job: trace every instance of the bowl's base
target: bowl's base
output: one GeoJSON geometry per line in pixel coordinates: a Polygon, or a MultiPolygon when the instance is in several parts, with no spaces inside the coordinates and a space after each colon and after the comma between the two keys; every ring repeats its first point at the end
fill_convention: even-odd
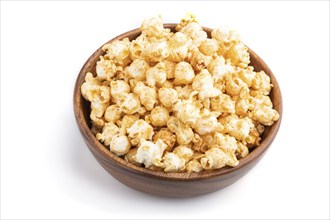
{"type": "Polygon", "coordinates": [[[211,193],[220,190],[229,186],[237,181],[246,174],[249,170],[253,168],[261,158],[260,156],[257,161],[255,160],[235,172],[231,173],[227,175],[221,175],[216,177],[208,178],[204,178],[192,180],[184,180],[182,179],[178,180],[158,178],[144,174],[138,174],[125,169],[120,169],[116,166],[111,167],[106,163],[102,162],[102,160],[97,159],[102,167],[111,175],[120,182],[131,188],[141,192],[151,194],[162,197],[179,198],[193,197],[211,193]]]}

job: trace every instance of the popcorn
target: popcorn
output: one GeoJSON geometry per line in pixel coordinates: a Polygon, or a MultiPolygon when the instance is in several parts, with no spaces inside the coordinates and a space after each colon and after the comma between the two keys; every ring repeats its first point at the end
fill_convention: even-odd
{"type": "Polygon", "coordinates": [[[235,111],[237,115],[246,115],[250,107],[250,105],[249,100],[246,99],[242,99],[237,102],[236,103],[235,107],[235,111]]]}
{"type": "Polygon", "coordinates": [[[85,82],[82,84],[81,89],[81,93],[83,97],[87,100],[91,102],[91,112],[90,117],[94,126],[96,126],[96,128],[102,128],[104,125],[104,121],[102,117],[106,109],[109,104],[110,98],[110,88],[102,85],[100,79],[98,78],[94,78],[92,74],[93,73],[87,73],[85,78],[85,82]]]}
{"type": "Polygon", "coordinates": [[[139,59],[140,58],[142,53],[145,49],[146,46],[148,42],[148,40],[146,36],[142,34],[143,35],[138,36],[136,39],[131,42],[129,50],[130,50],[130,59],[134,61],[135,59],[139,59]]]}
{"type": "Polygon", "coordinates": [[[218,42],[214,39],[212,39],[206,38],[201,44],[198,49],[205,55],[208,56],[210,56],[214,54],[218,51],[218,42]]]}
{"type": "Polygon", "coordinates": [[[102,48],[102,50],[106,52],[106,54],[104,57],[110,59],[108,60],[113,60],[115,64],[117,64],[121,66],[125,66],[131,62],[131,61],[129,57],[129,52],[130,42],[128,38],[125,38],[121,40],[116,40],[108,44],[105,44],[102,48]]]}
{"type": "Polygon", "coordinates": [[[202,157],[200,161],[201,165],[202,168],[207,170],[212,169],[218,169],[223,167],[227,164],[228,160],[228,156],[221,150],[217,148],[213,148],[205,152],[205,156],[202,157]]]}
{"type": "Polygon", "coordinates": [[[264,95],[269,95],[270,91],[272,87],[272,85],[270,83],[270,77],[267,75],[266,75],[264,71],[259,71],[261,72],[256,72],[256,73],[252,81],[252,89],[257,90],[263,94],[264,95]]]}
{"type": "Polygon", "coordinates": [[[165,106],[167,108],[172,108],[173,105],[177,102],[178,98],[178,92],[175,90],[171,88],[160,88],[158,91],[159,101],[160,99],[161,104],[165,106]]]}
{"type": "Polygon", "coordinates": [[[115,105],[111,105],[109,106],[108,106],[105,112],[104,117],[107,122],[111,122],[116,123],[116,121],[120,119],[122,114],[122,110],[117,106],[115,105]]]}
{"type": "Polygon", "coordinates": [[[185,162],[186,162],[190,161],[193,157],[194,156],[194,152],[190,147],[184,146],[179,146],[175,148],[174,147],[173,153],[177,155],[179,157],[185,160],[185,162]]]}
{"type": "Polygon", "coordinates": [[[240,142],[239,143],[238,141],[237,146],[236,152],[238,159],[243,158],[247,156],[249,152],[249,150],[247,146],[240,142]]]}
{"type": "Polygon", "coordinates": [[[143,163],[147,168],[153,165],[159,166],[163,153],[167,146],[161,139],[158,140],[154,143],[150,141],[146,141],[145,139],[141,139],[140,146],[138,147],[136,155],[133,157],[135,161],[139,163],[143,163]]]}
{"type": "Polygon", "coordinates": [[[202,104],[192,98],[198,93],[195,91],[189,96],[191,97],[187,100],[178,100],[174,107],[174,110],[177,114],[177,118],[184,123],[186,123],[190,125],[194,125],[199,117],[200,117],[200,109],[202,108],[202,104]]]}
{"type": "Polygon", "coordinates": [[[189,98],[191,94],[194,90],[193,90],[191,85],[187,85],[183,87],[179,86],[174,87],[174,88],[177,92],[178,94],[178,98],[184,100],[190,99],[189,98]]]}
{"type": "Polygon", "coordinates": [[[118,69],[116,65],[113,60],[107,60],[102,56],[100,56],[100,60],[97,62],[96,67],[96,72],[98,77],[103,80],[105,79],[109,81],[110,81],[113,76],[115,76],[116,73],[118,69]]]}
{"type": "Polygon", "coordinates": [[[122,135],[116,134],[118,135],[113,136],[110,142],[110,151],[114,153],[118,156],[121,156],[126,154],[129,150],[131,146],[131,144],[129,141],[128,137],[126,135],[122,135]]]}
{"type": "Polygon", "coordinates": [[[144,20],[143,24],[141,26],[142,35],[145,35],[149,37],[163,38],[170,35],[170,29],[165,29],[164,30],[161,16],[157,16],[159,17],[154,17],[144,20]]]}
{"type": "Polygon", "coordinates": [[[174,86],[173,82],[172,82],[168,80],[166,80],[162,86],[162,88],[174,88],[174,86]]]}
{"type": "Polygon", "coordinates": [[[184,61],[188,54],[188,50],[192,42],[192,41],[189,37],[184,34],[180,32],[176,32],[169,40],[169,53],[168,60],[175,62],[177,62],[184,61]]]}
{"type": "Polygon", "coordinates": [[[202,171],[203,169],[203,168],[199,161],[197,160],[193,160],[189,162],[186,165],[186,172],[190,173],[195,172],[197,173],[202,171]]]}
{"type": "Polygon", "coordinates": [[[238,43],[240,44],[233,45],[229,50],[226,55],[226,58],[230,59],[232,64],[242,68],[246,68],[250,62],[250,57],[248,52],[248,48],[242,43],[238,43]]]}
{"type": "Polygon", "coordinates": [[[136,115],[132,115],[126,114],[128,115],[124,115],[122,119],[117,121],[116,124],[117,122],[117,124],[120,128],[122,134],[126,134],[127,132],[127,128],[130,128],[134,123],[136,121],[139,119],[139,116],[135,114],[136,115]]]}
{"type": "Polygon", "coordinates": [[[104,125],[104,121],[102,117],[108,105],[108,103],[102,103],[95,101],[93,102],[91,102],[91,112],[90,117],[92,121],[92,124],[98,129],[103,127],[104,125]]]}
{"type": "Polygon", "coordinates": [[[164,84],[167,78],[167,76],[165,72],[165,64],[161,62],[160,62],[154,66],[148,69],[146,73],[146,81],[148,85],[148,86],[153,87],[158,86],[162,86],[162,84],[164,84]]]}
{"type": "Polygon", "coordinates": [[[131,142],[132,142],[133,145],[137,145],[138,144],[140,139],[142,139],[151,140],[154,133],[153,128],[153,127],[144,120],[143,119],[139,119],[135,121],[131,127],[127,128],[128,137],[132,138],[131,142]]]}
{"type": "Polygon", "coordinates": [[[139,98],[134,94],[132,93],[128,93],[130,94],[124,94],[122,98],[118,101],[118,105],[119,105],[122,111],[123,112],[127,114],[132,114],[137,113],[141,106],[139,98]]]}
{"type": "Polygon", "coordinates": [[[195,47],[191,47],[189,51],[188,58],[188,60],[191,65],[196,72],[201,71],[201,70],[206,68],[209,63],[211,59],[211,57],[208,57],[206,56],[202,53],[195,47]]]}
{"type": "Polygon", "coordinates": [[[171,116],[167,122],[167,125],[168,129],[176,135],[178,144],[183,145],[188,145],[193,139],[194,134],[192,130],[189,125],[186,124],[181,122],[179,119],[172,116],[171,116]]]}
{"type": "Polygon", "coordinates": [[[212,111],[216,111],[222,113],[235,113],[235,102],[231,99],[229,95],[225,94],[221,94],[218,96],[210,99],[211,101],[211,109],[212,111]]]}
{"type": "Polygon", "coordinates": [[[200,135],[204,135],[212,133],[217,129],[222,129],[222,125],[218,122],[217,118],[219,115],[219,113],[214,112],[210,113],[210,111],[206,109],[203,109],[201,112],[201,117],[197,119],[196,123],[193,127],[196,132],[200,135]]]}
{"type": "Polygon", "coordinates": [[[166,59],[169,55],[169,48],[168,41],[166,40],[152,40],[154,41],[149,41],[149,42],[146,46],[145,50],[143,51],[141,56],[145,58],[146,61],[151,62],[160,62],[166,59]]]}
{"type": "Polygon", "coordinates": [[[155,89],[144,85],[144,83],[140,82],[138,82],[135,87],[134,89],[134,93],[138,95],[140,99],[142,105],[144,105],[148,111],[151,111],[154,107],[154,106],[157,102],[156,97],[157,99],[157,93],[155,89]]]}
{"type": "Polygon", "coordinates": [[[255,146],[259,146],[260,145],[260,141],[261,141],[260,135],[257,131],[257,130],[252,129],[249,134],[245,139],[244,141],[246,142],[246,146],[249,148],[251,148],[255,146]]]}
{"type": "Polygon", "coordinates": [[[146,77],[146,72],[149,68],[149,65],[145,60],[141,59],[135,59],[130,65],[125,68],[125,74],[130,78],[132,78],[140,81],[145,79],[146,77]]]}
{"type": "Polygon", "coordinates": [[[110,91],[112,99],[112,101],[116,103],[118,99],[122,98],[124,95],[129,93],[130,91],[130,86],[125,81],[121,80],[117,80],[115,81],[111,81],[110,84],[110,91]]]}
{"type": "Polygon", "coordinates": [[[81,88],[81,93],[83,97],[87,100],[91,102],[105,103],[109,101],[110,99],[110,88],[106,86],[101,85],[101,80],[98,78],[94,78],[92,72],[91,74],[90,72],[86,74],[85,81],[82,85],[81,88]]]}
{"type": "Polygon", "coordinates": [[[232,46],[237,44],[241,42],[240,36],[234,31],[225,26],[217,28],[216,28],[212,30],[211,35],[213,39],[217,40],[219,44],[218,55],[226,56],[229,50],[232,46]]]}
{"type": "MultiPolygon", "coordinates": [[[[256,72],[253,71],[253,67],[250,66],[244,69],[240,69],[238,73],[238,77],[246,83],[249,88],[251,87],[255,77],[256,77],[256,72]]],[[[260,85],[256,85],[260,83],[257,81],[255,81],[255,86],[260,87],[260,85]]]]}
{"type": "Polygon", "coordinates": [[[229,29],[227,26],[221,26],[223,27],[219,27],[212,30],[211,34],[212,38],[216,40],[220,43],[222,43],[226,45],[229,45],[234,44],[241,41],[240,38],[240,37],[237,32],[234,31],[229,29]]]}
{"type": "Polygon", "coordinates": [[[108,122],[110,123],[105,123],[105,124],[102,130],[102,133],[97,133],[96,136],[97,139],[102,142],[105,146],[109,146],[111,141],[114,136],[118,134],[120,130],[119,129],[113,122],[108,122]]]}
{"type": "Polygon", "coordinates": [[[198,95],[201,100],[203,100],[206,98],[214,97],[219,96],[221,92],[217,89],[213,87],[213,79],[209,72],[208,71],[204,69],[195,77],[193,82],[192,85],[193,90],[199,91],[199,93],[198,95]]]}
{"type": "Polygon", "coordinates": [[[225,76],[232,74],[235,70],[233,66],[232,66],[230,62],[226,62],[223,56],[214,56],[210,61],[210,62],[207,68],[208,70],[211,74],[215,82],[221,81],[225,76]]]}
{"type": "Polygon", "coordinates": [[[247,87],[247,86],[240,78],[236,77],[229,77],[231,78],[227,79],[226,86],[226,93],[232,96],[234,96],[238,95],[243,87],[247,87]]]}
{"type": "Polygon", "coordinates": [[[194,71],[192,67],[189,63],[182,61],[177,64],[175,68],[175,75],[174,84],[177,85],[183,85],[190,84],[192,83],[195,76],[195,75],[194,71]]]}
{"type": "Polygon", "coordinates": [[[167,127],[171,132],[175,133],[179,126],[179,119],[177,117],[171,116],[170,116],[169,120],[167,122],[167,127]]]}
{"type": "Polygon", "coordinates": [[[252,149],[260,145],[265,126],[270,126],[280,118],[269,96],[272,86],[270,77],[263,71],[256,72],[253,67],[249,66],[250,60],[248,49],[235,31],[222,27],[212,30],[210,39],[193,14],[188,14],[176,27],[175,33],[164,27],[160,16],[146,19],[141,26],[141,34],[131,41],[127,38],[106,44],[102,48],[104,53],[96,63],[95,73],[86,73],[85,81],[81,87],[81,93],[84,99],[90,102],[90,110],[91,130],[98,140],[114,154],[137,166],[160,172],[184,172],[188,173],[219,169],[226,166],[234,167],[238,165],[240,159],[246,157],[252,149]]]}
{"type": "Polygon", "coordinates": [[[171,61],[167,59],[163,61],[163,62],[165,66],[165,72],[168,80],[169,79],[173,79],[175,76],[175,69],[176,63],[171,61]]]}
{"type": "Polygon", "coordinates": [[[126,161],[138,166],[139,166],[141,165],[142,164],[137,162],[133,159],[136,157],[137,151],[138,148],[132,148],[125,154],[124,158],[126,161]]]}
{"type": "Polygon", "coordinates": [[[197,22],[196,17],[196,16],[191,13],[187,13],[185,18],[181,19],[180,23],[176,26],[176,31],[180,31],[183,27],[190,23],[197,22]]]}
{"type": "Polygon", "coordinates": [[[224,135],[220,133],[215,133],[214,140],[214,146],[220,149],[221,149],[221,151],[225,153],[227,157],[226,161],[226,165],[233,166],[237,166],[239,162],[236,157],[235,154],[235,152],[237,149],[238,148],[236,139],[235,138],[228,135],[224,135]]]}
{"type": "Polygon", "coordinates": [[[176,172],[181,171],[184,169],[185,165],[185,161],[184,159],[179,157],[177,154],[168,152],[163,156],[163,164],[164,172],[176,172]]]}
{"type": "Polygon", "coordinates": [[[252,116],[252,119],[257,121],[264,125],[269,126],[270,126],[276,121],[279,119],[279,115],[277,111],[268,106],[263,105],[251,112],[252,116]]]}
{"type": "Polygon", "coordinates": [[[192,130],[189,125],[185,124],[180,121],[178,123],[178,127],[175,133],[177,137],[177,140],[178,144],[183,145],[187,145],[192,141],[194,134],[192,130]]]}
{"type": "Polygon", "coordinates": [[[167,146],[166,151],[172,151],[174,146],[176,142],[176,136],[172,132],[168,130],[170,129],[163,128],[162,129],[155,133],[154,137],[153,135],[153,140],[156,141],[159,139],[162,139],[163,141],[167,146]]]}
{"type": "Polygon", "coordinates": [[[150,118],[152,125],[157,126],[166,126],[168,121],[170,117],[169,113],[167,109],[163,107],[157,106],[152,110],[150,114],[150,118]]]}
{"type": "Polygon", "coordinates": [[[205,32],[200,24],[196,22],[192,22],[190,23],[189,23],[183,27],[182,28],[180,31],[182,33],[188,36],[192,39],[192,44],[197,47],[199,47],[202,42],[207,38],[207,33],[205,32]]]}
{"type": "Polygon", "coordinates": [[[222,118],[219,120],[222,124],[224,127],[223,133],[229,133],[230,135],[238,140],[243,140],[248,136],[251,129],[254,128],[254,124],[252,123],[251,119],[247,117],[243,118],[237,118],[232,116],[228,116],[224,118],[222,118]]]}

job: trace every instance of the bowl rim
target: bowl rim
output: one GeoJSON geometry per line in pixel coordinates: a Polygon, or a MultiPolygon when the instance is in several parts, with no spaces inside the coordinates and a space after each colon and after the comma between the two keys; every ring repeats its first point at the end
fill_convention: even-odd
{"type": "MultiPolygon", "coordinates": [[[[74,114],[76,119],[77,125],[86,142],[87,140],[93,147],[93,149],[89,148],[92,152],[97,154],[99,160],[110,160],[121,168],[133,173],[140,175],[149,176],[166,180],[187,181],[191,181],[205,179],[232,174],[246,166],[261,156],[270,146],[277,134],[281,123],[283,112],[283,104],[282,97],[279,85],[273,73],[267,65],[254,51],[249,48],[249,53],[253,55],[263,66],[267,67],[267,71],[263,70],[271,77],[271,83],[277,87],[278,93],[277,99],[279,100],[277,112],[278,111],[280,116],[278,120],[271,126],[271,130],[268,135],[262,139],[261,144],[248,154],[246,157],[239,159],[239,164],[235,167],[230,167],[226,166],[217,170],[204,171],[197,173],[175,173],[151,170],[146,168],[137,166],[115,155],[100,142],[95,137],[84,118],[83,110],[80,107],[83,100],[80,88],[87,72],[85,70],[89,64],[89,61],[97,56],[101,51],[102,46],[113,41],[132,35],[138,35],[142,32],[138,27],[115,37],[105,43],[94,52],[87,60],[81,69],[77,77],[74,88],[73,105],[74,114]]],[[[175,23],[166,23],[163,27],[174,29],[177,24],[175,23]]],[[[211,33],[212,29],[211,28],[203,27],[204,31],[211,33]]]]}

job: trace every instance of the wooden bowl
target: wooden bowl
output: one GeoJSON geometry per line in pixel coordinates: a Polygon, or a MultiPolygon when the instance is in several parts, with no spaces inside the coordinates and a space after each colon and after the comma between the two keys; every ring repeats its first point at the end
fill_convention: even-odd
{"type": "MultiPolygon", "coordinates": [[[[274,105],[274,108],[280,113],[280,118],[271,127],[267,127],[263,135],[260,146],[251,151],[248,156],[239,160],[239,165],[235,167],[225,167],[217,170],[209,171],[204,171],[200,173],[167,173],[160,171],[154,171],[144,168],[136,166],[113,154],[100,143],[93,134],[90,129],[90,104],[82,97],[80,88],[87,72],[95,73],[95,67],[100,55],[105,54],[100,48],[91,55],[82,68],[77,78],[74,90],[74,113],[80,131],[88,147],[96,159],[111,175],[124,184],[130,187],[143,192],[169,197],[186,197],[200,195],[210,193],[219,190],[228,186],[235,182],[242,177],[258,163],[272,143],[280,127],[282,112],[282,101],[280,89],[277,80],[270,69],[256,53],[249,49],[251,64],[257,71],[264,70],[270,76],[273,87],[270,97],[274,105]]],[[[123,34],[107,42],[107,43],[127,37],[131,40],[139,36],[141,32],[138,28],[123,34]]],[[[165,27],[175,31],[176,24],[166,24],[165,27]]],[[[210,35],[212,29],[208,28],[203,29],[210,35]]]]}

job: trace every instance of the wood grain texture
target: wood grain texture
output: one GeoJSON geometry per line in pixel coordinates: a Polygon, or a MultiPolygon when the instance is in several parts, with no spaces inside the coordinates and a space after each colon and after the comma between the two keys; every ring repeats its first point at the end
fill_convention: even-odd
{"type": "MultiPolygon", "coordinates": [[[[270,146],[274,139],[280,127],[282,114],[282,100],[280,88],[276,79],[272,72],[260,57],[249,48],[251,64],[256,71],[263,70],[270,76],[271,82],[274,86],[270,95],[272,101],[275,109],[279,112],[280,116],[279,120],[270,127],[267,127],[263,135],[261,144],[256,148],[246,157],[239,160],[239,165],[235,167],[226,167],[212,171],[204,171],[200,173],[167,173],[158,171],[154,171],[131,164],[113,154],[98,141],[90,130],[90,104],[82,97],[80,88],[87,72],[91,72],[95,73],[96,62],[103,53],[101,47],[93,53],[83,66],[79,74],[75,84],[73,101],[74,107],[74,112],[78,127],[88,147],[96,159],[111,175],[124,184],[130,187],[140,191],[166,197],[184,197],[195,196],[213,192],[225,188],[238,180],[254,167],[263,156],[270,146]]],[[[107,42],[107,43],[127,37],[131,40],[135,38],[141,33],[139,29],[135,29],[126,33],[122,34],[107,42]]],[[[166,24],[165,27],[170,28],[174,31],[176,24],[166,24]]],[[[203,29],[210,35],[212,29],[208,28],[203,29]]]]}

